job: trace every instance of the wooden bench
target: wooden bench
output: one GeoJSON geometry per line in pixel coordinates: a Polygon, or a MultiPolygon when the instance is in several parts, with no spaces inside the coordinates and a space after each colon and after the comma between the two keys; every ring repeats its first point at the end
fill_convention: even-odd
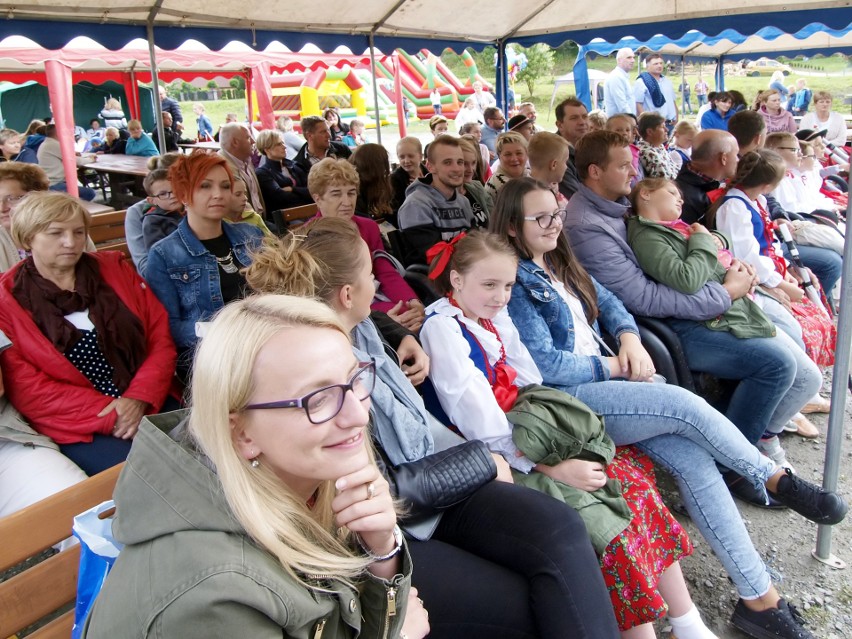
{"type": "Polygon", "coordinates": [[[92,215],[89,234],[98,250],[117,250],[123,252],[125,256],[130,257],[125,237],[125,210],[120,210],[92,215]]]}
{"type": "Polygon", "coordinates": [[[279,235],[284,235],[293,228],[302,224],[317,215],[319,209],[315,203],[296,207],[272,211],[271,214],[275,225],[277,226],[279,235]]]}
{"type": "MultiPolygon", "coordinates": [[[[74,516],[110,499],[123,464],[120,464],[0,520],[0,572],[6,571],[71,536],[74,516]]],[[[80,551],[78,544],[28,568],[0,584],[0,637],[9,637],[75,601],[80,551]]],[[[73,608],[27,636],[33,639],[69,639],[75,614],[73,608]]]]}

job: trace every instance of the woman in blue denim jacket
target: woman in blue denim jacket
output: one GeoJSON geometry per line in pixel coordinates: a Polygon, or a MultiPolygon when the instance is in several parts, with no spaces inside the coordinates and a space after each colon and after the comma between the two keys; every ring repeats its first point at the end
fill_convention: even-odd
{"type": "Polygon", "coordinates": [[[245,280],[240,270],[251,263],[251,251],[260,245],[264,233],[250,224],[223,224],[231,196],[232,176],[226,160],[220,156],[208,154],[196,154],[179,158],[170,170],[169,177],[176,196],[186,206],[186,215],[175,232],[153,245],[143,274],[168,313],[171,332],[178,349],[186,355],[197,343],[196,323],[209,320],[214,313],[231,301],[245,297],[245,280]]]}
{"type": "MultiPolygon", "coordinates": [[[[650,381],[654,371],[650,357],[641,345],[635,321],[616,297],[590,277],[574,257],[563,232],[564,210],[557,209],[556,198],[546,186],[526,177],[507,183],[490,217],[490,230],[511,242],[521,257],[508,308],[512,320],[541,373],[545,384],[567,391],[604,417],[607,431],[617,445],[634,444],[671,473],[677,481],[688,513],[727,571],[742,597],[734,615],[734,624],[741,628],[743,620],[761,623],[762,615],[791,615],[772,584],[769,572],[754,548],[737,509],[715,465],[716,461],[738,472],[761,492],[765,486],[784,502],[791,482],[802,482],[761,455],[726,418],[699,397],[679,387],[655,383],[626,383],[630,381],[650,381]],[[620,342],[618,357],[602,357],[598,340],[598,322],[620,342]]],[[[808,484],[809,506],[795,509],[809,519],[820,520],[823,507],[840,498],[808,484]]]]}

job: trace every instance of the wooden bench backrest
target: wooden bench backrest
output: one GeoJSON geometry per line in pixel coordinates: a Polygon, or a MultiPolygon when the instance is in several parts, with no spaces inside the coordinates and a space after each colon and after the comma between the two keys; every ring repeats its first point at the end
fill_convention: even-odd
{"type": "Polygon", "coordinates": [[[318,206],[314,203],[292,208],[284,209],[283,210],[284,219],[292,226],[294,222],[303,222],[317,215],[318,211],[318,206]]]}
{"type": "Polygon", "coordinates": [[[272,220],[277,228],[279,236],[284,236],[292,229],[304,223],[318,214],[318,208],[316,204],[309,204],[301,206],[285,209],[275,210],[271,212],[272,220]]]}
{"type": "Polygon", "coordinates": [[[89,230],[89,234],[94,243],[98,245],[108,242],[125,239],[125,229],[124,225],[126,212],[125,210],[97,214],[91,216],[91,224],[89,230]]]}
{"type": "MultiPolygon", "coordinates": [[[[4,571],[71,536],[74,516],[110,499],[123,464],[116,466],[0,520],[0,571],[4,571]]],[[[0,637],[8,637],[75,600],[80,551],[79,546],[75,545],[23,571],[0,584],[0,637]]],[[[74,614],[72,609],[29,636],[41,639],[69,638],[74,614]]]]}

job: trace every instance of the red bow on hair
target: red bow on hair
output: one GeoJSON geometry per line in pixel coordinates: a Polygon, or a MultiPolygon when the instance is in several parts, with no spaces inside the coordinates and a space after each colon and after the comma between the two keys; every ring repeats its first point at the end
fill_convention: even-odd
{"type": "Polygon", "coordinates": [[[463,232],[453,238],[449,242],[443,241],[439,242],[432,246],[426,253],[427,263],[431,265],[434,260],[438,257],[438,261],[430,271],[428,277],[433,280],[437,279],[445,270],[455,249],[455,244],[467,234],[463,232]]]}

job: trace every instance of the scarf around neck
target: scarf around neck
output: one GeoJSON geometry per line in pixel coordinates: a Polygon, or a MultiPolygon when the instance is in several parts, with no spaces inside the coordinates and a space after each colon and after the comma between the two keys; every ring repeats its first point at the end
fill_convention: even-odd
{"type": "Polygon", "coordinates": [[[658,108],[665,104],[665,99],[657,81],[649,72],[643,72],[638,76],[643,82],[648,90],[654,106],[658,108]]]}
{"type": "Polygon", "coordinates": [[[144,329],[141,322],[124,304],[113,289],[103,281],[97,260],[84,252],[75,268],[75,291],[62,290],[39,273],[30,255],[14,275],[12,294],[23,309],[27,311],[38,328],[60,353],[65,354],[83,337],[82,332],[64,317],[75,312],[87,311],[90,319],[96,330],[98,344],[102,353],[114,370],[113,381],[120,392],[124,393],[146,357],[147,349],[144,329]]]}

